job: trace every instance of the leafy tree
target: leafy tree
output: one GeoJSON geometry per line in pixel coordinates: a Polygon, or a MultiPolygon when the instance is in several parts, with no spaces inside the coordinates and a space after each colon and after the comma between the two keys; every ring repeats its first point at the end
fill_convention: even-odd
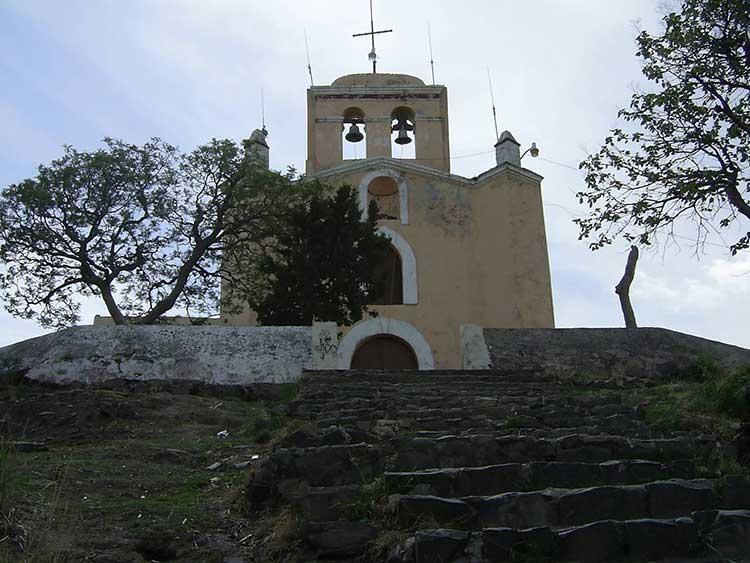
{"type": "Polygon", "coordinates": [[[0,294],[11,314],[25,318],[35,318],[45,327],[61,327],[77,322],[80,307],[79,296],[100,296],[115,323],[154,323],[174,307],[201,314],[214,312],[218,304],[220,283],[244,293],[252,280],[239,271],[222,268],[222,260],[249,263],[294,207],[304,202],[310,191],[292,174],[275,174],[257,166],[252,144],[217,139],[186,154],[155,138],[140,147],[108,138],[103,149],[85,153],[66,146],[63,157],[39,168],[37,176],[7,187],[0,196],[0,294]]]}
{"type": "Polygon", "coordinates": [[[313,194],[306,207],[293,209],[284,229],[279,232],[272,243],[272,249],[260,259],[257,278],[268,282],[251,299],[251,306],[257,312],[259,324],[269,325],[310,325],[314,319],[332,321],[348,326],[362,318],[367,306],[382,289],[383,280],[378,278],[376,265],[380,263],[386,254],[389,243],[387,238],[376,231],[377,205],[371,201],[367,219],[363,222],[355,191],[350,186],[340,187],[330,198],[321,189],[313,194]]]}
{"type": "MultiPolygon", "coordinates": [[[[690,221],[696,226],[696,244],[699,249],[711,231],[719,233],[730,227],[745,229],[750,218],[749,189],[750,175],[750,4],[746,0],[682,0],[681,10],[665,16],[663,33],[657,36],[642,31],[637,38],[639,56],[643,61],[643,73],[652,83],[652,91],[634,93],[629,108],[618,112],[625,125],[612,131],[599,151],[580,164],[586,172],[586,188],[578,194],[581,203],[587,203],[591,210],[588,216],[577,220],[581,238],[592,238],[591,247],[597,249],[610,243],[620,235],[632,243],[648,245],[660,235],[674,236],[675,222],[690,221]]],[[[749,232],[730,245],[733,254],[750,246],[749,232]]]]}

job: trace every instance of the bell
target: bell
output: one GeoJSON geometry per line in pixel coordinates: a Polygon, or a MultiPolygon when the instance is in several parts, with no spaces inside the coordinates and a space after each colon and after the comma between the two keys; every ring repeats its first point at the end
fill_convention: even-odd
{"type": "Polygon", "coordinates": [[[399,128],[398,137],[394,140],[396,144],[403,145],[411,143],[412,141],[407,132],[407,127],[406,126],[399,128]]]}
{"type": "Polygon", "coordinates": [[[349,131],[344,138],[349,142],[356,143],[362,141],[364,137],[362,133],[360,132],[357,123],[352,123],[349,131]]]}

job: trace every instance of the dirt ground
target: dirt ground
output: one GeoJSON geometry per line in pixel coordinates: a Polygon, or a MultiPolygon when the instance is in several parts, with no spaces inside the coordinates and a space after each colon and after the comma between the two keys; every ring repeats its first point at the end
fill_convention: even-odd
{"type": "Polygon", "coordinates": [[[0,562],[71,562],[124,563],[150,561],[171,561],[213,563],[246,563],[268,559],[259,555],[269,536],[261,516],[245,514],[243,491],[253,465],[289,423],[285,416],[285,403],[295,395],[292,386],[267,386],[262,389],[214,388],[188,383],[113,383],[103,387],[56,387],[22,380],[0,386],[0,562]]]}

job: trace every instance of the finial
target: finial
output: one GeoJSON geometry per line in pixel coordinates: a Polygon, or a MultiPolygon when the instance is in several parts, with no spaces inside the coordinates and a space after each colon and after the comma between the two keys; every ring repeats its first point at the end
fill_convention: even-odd
{"type": "Polygon", "coordinates": [[[385,30],[375,31],[374,27],[373,10],[372,0],[370,0],[371,31],[365,33],[353,34],[353,37],[367,36],[371,36],[371,50],[368,55],[368,59],[372,64],[373,69],[373,73],[376,73],[377,57],[375,46],[375,34],[388,33],[394,31],[391,29],[385,30]]]}

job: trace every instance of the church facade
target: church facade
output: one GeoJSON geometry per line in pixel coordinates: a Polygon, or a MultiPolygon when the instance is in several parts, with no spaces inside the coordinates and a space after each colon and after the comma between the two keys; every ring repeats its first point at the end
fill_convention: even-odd
{"type": "MultiPolygon", "coordinates": [[[[307,90],[308,119],[306,175],[334,185],[351,185],[357,189],[362,210],[375,198],[380,208],[379,228],[392,242],[392,255],[383,267],[389,276],[389,288],[370,308],[378,313],[350,327],[336,327],[336,368],[409,368],[428,369],[459,368],[462,364],[462,328],[469,325],[498,328],[554,328],[550,274],[541,193],[541,176],[521,166],[520,146],[509,132],[503,132],[495,147],[498,165],[471,179],[451,174],[447,89],[404,74],[350,74],[336,80],[329,86],[313,86],[307,90]]],[[[247,310],[237,315],[222,317],[222,324],[256,325],[254,312],[247,310]]]]}

